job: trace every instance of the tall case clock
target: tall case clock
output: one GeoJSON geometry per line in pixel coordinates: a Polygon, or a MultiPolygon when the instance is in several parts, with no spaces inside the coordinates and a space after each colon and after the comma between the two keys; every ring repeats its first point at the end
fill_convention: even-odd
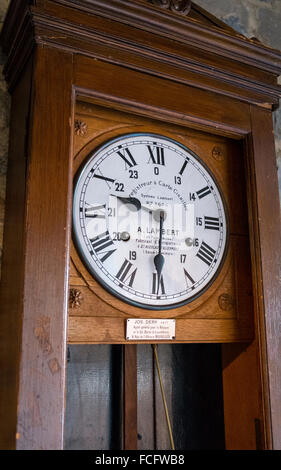
{"type": "Polygon", "coordinates": [[[137,448],[136,397],[136,344],[154,343],[177,344],[221,343],[225,444],[227,449],[277,449],[281,447],[280,398],[280,340],[276,335],[280,305],[280,214],[271,113],[278,105],[280,94],[277,77],[281,72],[281,53],[242,36],[190,1],[60,0],[11,1],[1,36],[7,58],[5,72],[12,98],[10,144],[1,292],[1,320],[0,444],[3,449],[63,449],[67,344],[124,344],[125,405],[124,416],[125,449],[137,448]],[[129,323],[136,325],[138,320],[159,325],[159,321],[172,322],[175,328],[171,336],[133,336],[129,323]]]}

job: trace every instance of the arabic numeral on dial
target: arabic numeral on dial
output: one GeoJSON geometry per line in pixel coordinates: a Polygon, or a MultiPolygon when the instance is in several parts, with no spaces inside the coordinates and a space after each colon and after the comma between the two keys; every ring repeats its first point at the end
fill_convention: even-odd
{"type": "Polygon", "coordinates": [[[193,238],[187,237],[189,238],[186,238],[185,242],[188,247],[196,246],[197,248],[199,245],[199,239],[197,238],[193,238]]]}
{"type": "Polygon", "coordinates": [[[122,239],[122,232],[113,232],[112,236],[112,240],[115,241],[121,241],[122,239]]]}
{"type": "Polygon", "coordinates": [[[179,176],[175,176],[174,179],[175,184],[181,185],[182,183],[181,177],[179,176]]]}
{"type": "Polygon", "coordinates": [[[115,183],[115,190],[118,192],[124,192],[124,184],[122,183],[115,183]]]}
{"type": "Polygon", "coordinates": [[[129,260],[135,260],[137,259],[137,255],[136,251],[129,251],[129,260]]]}
{"type": "Polygon", "coordinates": [[[111,217],[115,217],[116,215],[116,209],[111,207],[108,207],[108,216],[111,217]]]}
{"type": "Polygon", "coordinates": [[[196,199],[196,194],[194,193],[189,193],[189,200],[191,201],[195,201],[196,199]]]}
{"type": "Polygon", "coordinates": [[[134,179],[138,179],[138,171],[134,170],[129,170],[129,178],[134,179]]]}
{"type": "Polygon", "coordinates": [[[182,263],[182,264],[186,262],[186,256],[188,255],[184,254],[181,254],[180,257],[180,263],[182,263]]]}
{"type": "Polygon", "coordinates": [[[154,173],[155,175],[159,175],[159,168],[158,167],[154,167],[154,173]]]}
{"type": "Polygon", "coordinates": [[[198,226],[202,226],[202,217],[196,217],[196,225],[198,226]]]}

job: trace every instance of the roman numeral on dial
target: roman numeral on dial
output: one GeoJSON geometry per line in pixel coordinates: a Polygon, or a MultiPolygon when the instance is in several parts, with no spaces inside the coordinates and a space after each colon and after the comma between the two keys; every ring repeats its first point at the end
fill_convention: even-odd
{"type": "Polygon", "coordinates": [[[185,170],[186,167],[189,160],[190,159],[186,159],[184,162],[182,167],[180,171],[179,172],[180,175],[182,175],[185,170]]]}
{"type": "Polygon", "coordinates": [[[164,148],[156,146],[152,148],[149,144],[147,147],[150,155],[149,159],[147,163],[150,163],[158,165],[163,165],[164,167],[165,163],[164,148]]]}
{"type": "Polygon", "coordinates": [[[186,270],[187,269],[183,268],[184,269],[184,273],[187,280],[188,278],[188,280],[192,285],[196,283],[195,282],[193,278],[191,276],[186,270]]]}
{"type": "Polygon", "coordinates": [[[122,158],[125,163],[125,168],[127,171],[127,167],[131,167],[129,168],[136,166],[137,164],[131,152],[128,148],[125,148],[125,149],[117,151],[117,154],[122,158]]]}
{"type": "Polygon", "coordinates": [[[219,218],[214,217],[204,216],[204,227],[205,229],[214,230],[218,230],[220,229],[220,225],[219,218]]]}
{"type": "MultiPolygon", "coordinates": [[[[158,277],[157,273],[153,273],[152,286],[152,294],[156,295],[157,294],[158,294],[157,290],[158,286],[158,277]]],[[[165,294],[165,290],[163,278],[163,275],[161,275],[159,288],[161,289],[161,294],[163,295],[165,294]]]]}
{"type": "MultiPolygon", "coordinates": [[[[85,210],[85,217],[88,218],[103,218],[104,220],[106,213],[106,204],[95,206],[91,206],[89,203],[89,207],[86,207],[85,210]]],[[[80,208],[81,213],[83,209],[84,208],[80,208]]]]}
{"type": "Polygon", "coordinates": [[[198,191],[196,193],[199,199],[201,199],[211,193],[211,189],[207,186],[198,191]]]}
{"type": "Polygon", "coordinates": [[[116,276],[117,279],[124,284],[126,284],[127,283],[129,287],[132,287],[136,275],[137,269],[137,268],[134,269],[133,264],[129,262],[126,258],[116,276]],[[133,268],[134,270],[132,271],[133,268]]]}
{"type": "Polygon", "coordinates": [[[216,251],[206,243],[203,240],[201,244],[201,245],[196,255],[199,258],[205,263],[210,266],[213,261],[215,257],[216,251]]]}
{"type": "Polygon", "coordinates": [[[111,178],[103,176],[104,175],[94,174],[93,177],[98,179],[105,180],[103,181],[114,183],[115,180],[111,178]]]}
{"type": "Polygon", "coordinates": [[[115,244],[113,242],[111,239],[108,231],[106,231],[97,236],[97,237],[90,239],[91,244],[95,253],[102,257],[99,259],[103,262],[117,250],[115,249],[111,250],[107,250],[105,249],[115,244]]]}

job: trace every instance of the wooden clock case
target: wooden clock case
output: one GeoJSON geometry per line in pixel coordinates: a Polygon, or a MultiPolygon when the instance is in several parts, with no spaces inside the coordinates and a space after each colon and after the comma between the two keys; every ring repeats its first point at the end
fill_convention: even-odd
{"type": "Polygon", "coordinates": [[[174,309],[156,310],[134,307],[118,299],[99,285],[87,270],[72,242],[70,256],[70,296],[72,300],[69,310],[68,339],[69,343],[125,343],[125,318],[176,318],[176,339],[172,342],[231,342],[253,339],[253,310],[250,260],[248,234],[247,212],[244,200],[246,196],[243,164],[241,146],[235,141],[230,143],[226,138],[203,133],[170,123],[160,123],[154,120],[133,115],[84,102],[76,105],[75,121],[77,130],[74,136],[74,175],[93,149],[97,148],[103,143],[117,136],[137,132],[151,132],[173,138],[185,145],[198,155],[202,155],[202,159],[215,176],[226,200],[231,227],[226,258],[221,270],[212,285],[201,295],[190,303],[174,309]]]}
{"type": "MultiPolygon", "coordinates": [[[[225,435],[227,448],[268,449],[281,447],[280,378],[280,340],[277,335],[280,304],[280,213],[271,112],[277,107],[280,93],[276,78],[281,72],[281,57],[280,53],[238,34],[194,4],[180,13],[148,1],[52,0],[12,1],[2,30],[2,43],[8,58],[5,71],[12,98],[11,130],[1,292],[1,404],[0,437],[1,448],[36,449],[59,449],[63,447],[63,432],[65,397],[66,344],[120,343],[126,345],[128,357],[135,354],[125,338],[125,318],[176,318],[176,343],[222,342],[225,435]],[[71,240],[71,214],[73,178],[79,166],[94,148],[113,137],[127,133],[148,131],[175,138],[195,152],[213,172],[224,194],[230,221],[229,247],[224,265],[211,287],[198,299],[177,309],[159,312],[133,307],[110,295],[90,276],[80,259],[71,240]]],[[[128,422],[134,414],[128,410],[128,422]]]]}

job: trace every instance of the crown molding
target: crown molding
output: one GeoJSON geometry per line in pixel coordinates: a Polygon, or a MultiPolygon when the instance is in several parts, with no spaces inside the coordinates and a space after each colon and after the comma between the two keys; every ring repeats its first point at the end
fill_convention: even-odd
{"type": "Polygon", "coordinates": [[[165,10],[142,0],[131,2],[123,0],[113,0],[106,2],[99,0],[43,0],[31,1],[13,0],[9,9],[1,36],[1,40],[8,57],[5,73],[7,80],[12,88],[35,44],[47,45],[65,50],[69,52],[83,54],[131,68],[203,88],[256,104],[278,106],[281,88],[277,84],[277,77],[281,72],[281,53],[219,27],[206,25],[188,17],[165,10]]]}
{"type": "Polygon", "coordinates": [[[160,8],[167,9],[174,12],[179,14],[188,15],[191,9],[192,5],[192,4],[191,0],[147,0],[148,2],[160,7],[160,8]]]}
{"type": "Polygon", "coordinates": [[[112,0],[105,2],[102,0],[54,0],[53,3],[69,6],[79,11],[84,11],[89,14],[102,16],[108,18],[146,30],[162,36],[172,38],[182,43],[192,44],[201,49],[248,64],[250,63],[254,66],[270,72],[281,74],[281,52],[268,47],[255,40],[249,39],[227,28],[225,30],[220,27],[214,25],[210,26],[199,22],[187,16],[176,14],[171,11],[157,7],[146,0],[136,0],[132,1],[122,0],[112,0]]]}

